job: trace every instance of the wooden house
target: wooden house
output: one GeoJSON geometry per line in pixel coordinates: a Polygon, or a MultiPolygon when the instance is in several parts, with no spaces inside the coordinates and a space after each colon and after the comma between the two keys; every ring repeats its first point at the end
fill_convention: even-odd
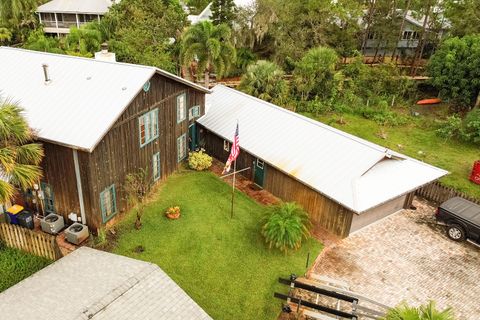
{"type": "Polygon", "coordinates": [[[207,97],[206,115],[199,119],[200,145],[216,158],[225,161],[228,157],[237,121],[238,121],[241,153],[237,161],[237,170],[251,168],[243,174],[259,187],[267,190],[285,201],[294,201],[301,205],[309,214],[314,224],[340,236],[344,237],[376,221],[402,209],[410,206],[415,190],[447,174],[444,170],[440,169],[364,140],[298,114],[218,84],[207,97]]]}
{"type": "Polygon", "coordinates": [[[119,213],[128,209],[128,204],[123,186],[127,175],[142,169],[147,169],[151,183],[166,177],[177,169],[180,162],[187,157],[189,148],[194,148],[197,140],[196,135],[195,119],[204,114],[206,89],[167,72],[153,67],[110,62],[10,48],[0,48],[0,92],[5,96],[17,100],[25,110],[25,115],[30,127],[37,131],[38,139],[44,145],[43,177],[39,184],[40,192],[27,192],[22,199],[25,205],[46,213],[54,212],[84,223],[94,230],[111,220],[119,213]]]}

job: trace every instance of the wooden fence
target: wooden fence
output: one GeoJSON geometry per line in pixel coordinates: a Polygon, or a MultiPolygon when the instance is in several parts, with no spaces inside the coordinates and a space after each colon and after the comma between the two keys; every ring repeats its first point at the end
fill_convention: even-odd
{"type": "Polygon", "coordinates": [[[425,186],[417,191],[416,194],[428,200],[439,204],[451,198],[458,196],[478,204],[480,204],[480,199],[471,197],[463,193],[459,192],[454,189],[447,187],[443,186],[440,182],[437,181],[425,186]]]}
{"type": "Polygon", "coordinates": [[[61,255],[55,236],[44,233],[34,231],[14,225],[4,223],[0,223],[0,240],[6,244],[7,246],[19,249],[35,255],[54,260],[60,259],[61,255]]]}

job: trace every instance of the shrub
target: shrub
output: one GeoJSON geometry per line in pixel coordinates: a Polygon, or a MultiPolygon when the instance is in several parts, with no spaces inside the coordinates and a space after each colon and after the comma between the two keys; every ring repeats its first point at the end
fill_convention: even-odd
{"type": "Polygon", "coordinates": [[[310,235],[309,229],[311,224],[307,213],[299,206],[296,203],[290,202],[271,207],[264,219],[264,223],[261,232],[270,248],[274,247],[285,253],[290,249],[296,249],[300,248],[303,239],[307,239],[310,235]]]}
{"type": "Polygon", "coordinates": [[[197,171],[202,171],[207,169],[211,167],[213,159],[202,149],[200,151],[196,152],[190,152],[189,155],[188,163],[190,168],[197,171]]]}
{"type": "Polygon", "coordinates": [[[480,108],[477,107],[468,113],[464,121],[464,127],[465,135],[466,139],[477,144],[480,144],[480,108]]]}
{"type": "Polygon", "coordinates": [[[440,125],[442,126],[436,130],[437,135],[445,139],[446,140],[448,140],[452,138],[458,138],[461,136],[462,130],[462,119],[455,115],[451,115],[453,116],[448,117],[446,121],[440,125]]]}

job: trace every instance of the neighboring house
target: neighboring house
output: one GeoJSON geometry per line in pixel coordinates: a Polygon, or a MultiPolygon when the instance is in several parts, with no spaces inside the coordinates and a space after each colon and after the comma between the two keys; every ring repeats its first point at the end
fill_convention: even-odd
{"type": "Polygon", "coordinates": [[[228,157],[236,124],[238,119],[241,152],[237,162],[237,169],[251,168],[245,175],[257,185],[286,201],[295,201],[309,212],[313,224],[343,237],[401,209],[410,207],[415,190],[447,174],[446,171],[382,147],[300,115],[222,85],[217,85],[207,97],[206,114],[197,121],[200,126],[200,145],[216,158],[225,161],[228,157]]]}
{"type": "MultiPolygon", "coordinates": [[[[396,55],[401,56],[399,57],[413,56],[420,42],[420,38],[426,16],[416,17],[415,11],[409,10],[407,13],[403,27],[401,39],[397,42],[396,49],[396,55]]],[[[374,33],[369,33],[365,42],[364,53],[365,56],[382,56],[392,54],[391,44],[388,44],[384,42],[378,42],[380,41],[374,33]]],[[[427,32],[432,33],[440,39],[442,38],[449,27],[448,21],[444,20],[442,23],[442,27],[438,30],[432,30],[428,28],[429,23],[427,20],[427,32]]],[[[397,38],[399,33],[399,29],[392,29],[392,33],[394,33],[394,37],[397,38]]],[[[362,27],[366,28],[365,23],[362,27]]],[[[403,16],[403,13],[399,12],[403,16]]]]}
{"type": "MultiPolygon", "coordinates": [[[[179,163],[187,157],[189,148],[195,148],[196,138],[195,118],[204,114],[204,102],[207,89],[162,70],[153,67],[101,61],[91,59],[2,47],[0,51],[0,90],[4,96],[14,98],[25,110],[25,116],[31,128],[37,131],[38,139],[43,145],[46,154],[42,163],[43,177],[40,182],[41,194],[41,207],[44,213],[55,212],[86,224],[94,231],[121,212],[130,208],[123,186],[127,175],[146,168],[152,184],[177,170],[179,163]]],[[[28,192],[15,201],[35,209],[33,193],[28,192]]]]}
{"type": "MultiPolygon", "coordinates": [[[[211,9],[212,3],[209,3],[201,13],[197,15],[190,15],[187,17],[191,24],[197,24],[197,23],[210,20],[212,15],[212,11],[211,9]]],[[[237,7],[240,7],[252,5],[256,2],[253,0],[235,0],[234,2],[237,7]]]]}
{"type": "Polygon", "coordinates": [[[0,294],[0,307],[2,319],[17,320],[31,319],[44,320],[60,319],[69,320],[89,319],[96,320],[126,319],[179,320],[208,320],[213,319],[194,301],[164,272],[157,265],[85,247],[81,247],[70,254],[8,289],[0,294]]]}
{"type": "Polygon", "coordinates": [[[68,34],[71,26],[79,27],[84,24],[95,20],[100,21],[100,18],[107,13],[110,7],[116,2],[121,1],[109,0],[52,0],[38,7],[36,12],[38,13],[40,23],[44,25],[44,32],[48,34],[63,35],[68,34]]]}

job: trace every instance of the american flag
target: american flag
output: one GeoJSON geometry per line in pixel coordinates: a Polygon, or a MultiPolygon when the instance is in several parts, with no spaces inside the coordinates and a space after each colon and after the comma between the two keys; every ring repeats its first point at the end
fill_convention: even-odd
{"type": "Polygon", "coordinates": [[[231,147],[231,151],[228,159],[224,168],[223,173],[224,174],[229,172],[231,168],[231,164],[236,160],[240,153],[239,140],[239,127],[237,122],[237,124],[232,146],[231,147]]]}

